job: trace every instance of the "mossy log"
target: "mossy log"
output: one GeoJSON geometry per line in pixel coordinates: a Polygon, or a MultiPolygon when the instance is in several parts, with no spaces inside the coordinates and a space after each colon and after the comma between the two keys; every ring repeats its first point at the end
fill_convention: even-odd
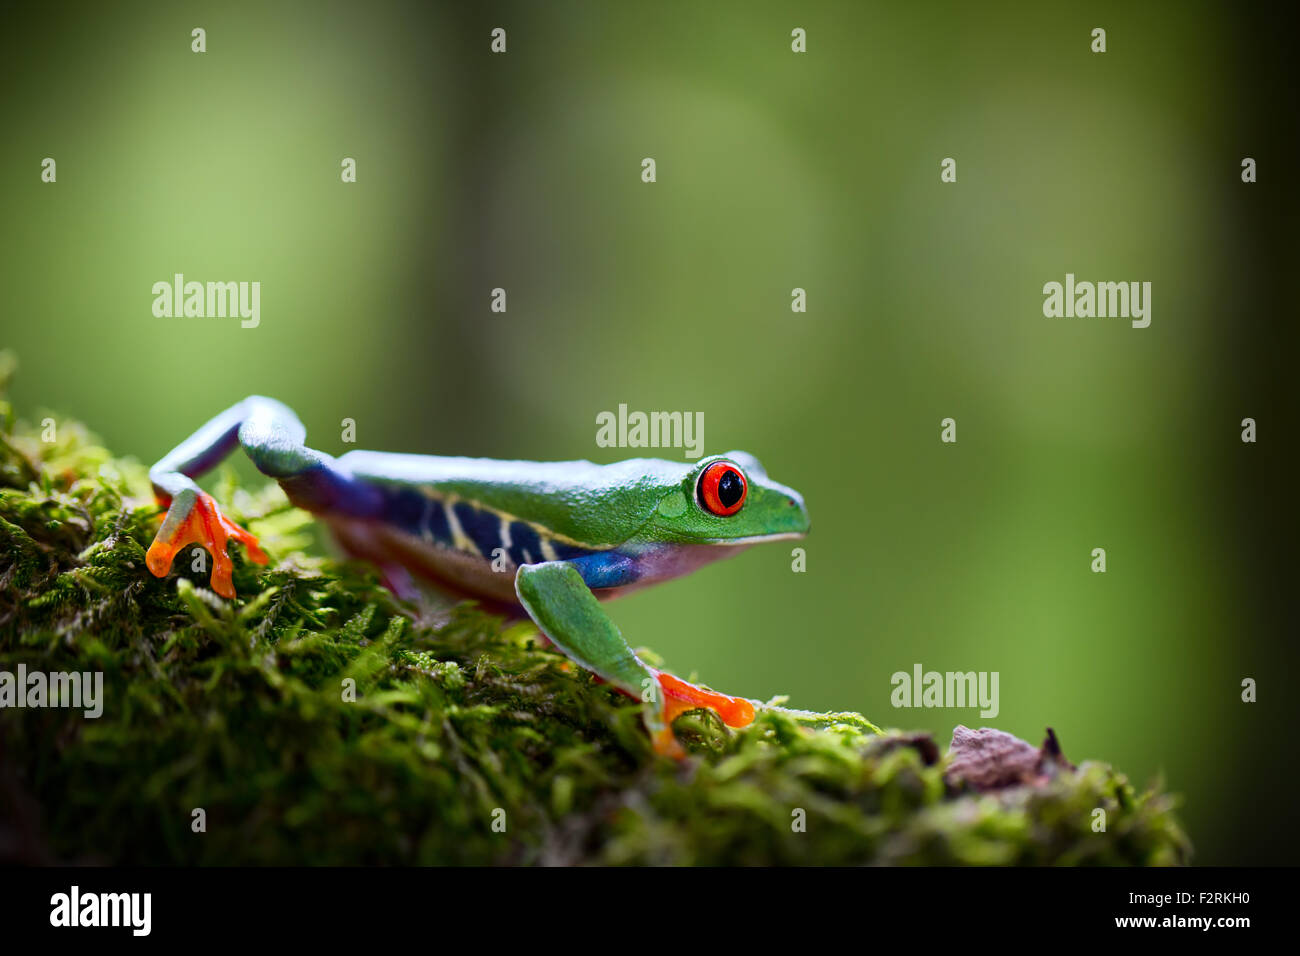
{"type": "Polygon", "coordinates": [[[53,431],[21,423],[3,403],[0,426],[0,671],[103,672],[103,713],[96,720],[68,708],[5,707],[0,713],[0,862],[152,864],[1166,864],[1186,862],[1191,851],[1164,792],[1138,789],[1105,763],[1067,764],[1052,738],[1044,749],[968,734],[963,753],[943,755],[928,735],[878,731],[860,715],[764,710],[750,728],[732,733],[703,711],[685,715],[675,724],[691,755],[679,763],[652,754],[637,704],[602,685],[539,641],[533,630],[461,605],[440,622],[409,613],[365,566],[309,555],[304,530],[312,518],[292,508],[275,485],[245,491],[227,473],[215,491],[233,518],[259,535],[273,562],[264,569],[235,556],[238,601],[221,600],[184,559],[164,581],[146,572],[144,556],[159,521],[142,464],[111,455],[76,422],[58,418],[53,431]],[[1105,810],[1105,832],[1096,830],[1097,809],[1105,810]]]}

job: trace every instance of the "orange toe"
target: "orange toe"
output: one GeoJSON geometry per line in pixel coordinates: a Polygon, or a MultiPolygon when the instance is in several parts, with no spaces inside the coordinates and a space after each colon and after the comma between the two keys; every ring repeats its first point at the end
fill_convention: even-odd
{"type": "Polygon", "coordinates": [[[226,598],[235,598],[232,580],[233,565],[227,549],[227,543],[231,538],[245,545],[250,560],[260,564],[267,564],[267,557],[258,545],[256,537],[232,522],[222,514],[215,501],[206,493],[200,491],[188,513],[182,517],[165,537],[162,528],[147,552],[146,562],[149,569],[156,577],[164,577],[169,573],[175,554],[192,543],[206,547],[213,560],[211,584],[214,591],[226,598]]]}
{"type": "Polygon", "coordinates": [[[666,726],[652,734],[652,743],[655,751],[658,755],[681,760],[686,756],[686,751],[678,741],[670,725],[666,726]]]}
{"type": "Polygon", "coordinates": [[[713,709],[727,726],[735,728],[745,727],[754,720],[754,707],[747,699],[728,696],[696,686],[667,673],[658,672],[657,676],[664,694],[663,721],[669,725],[680,713],[699,708],[713,709]]]}

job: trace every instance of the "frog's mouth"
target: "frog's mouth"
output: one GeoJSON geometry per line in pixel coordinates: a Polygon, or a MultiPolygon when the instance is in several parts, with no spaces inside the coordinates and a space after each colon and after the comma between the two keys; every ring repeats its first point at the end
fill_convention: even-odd
{"type": "Polygon", "coordinates": [[[713,546],[747,546],[759,543],[783,540],[797,540],[805,537],[807,532],[799,531],[778,532],[741,537],[727,538],[717,538],[703,539],[701,543],[713,546]]]}
{"type": "MultiPolygon", "coordinates": [[[[800,498],[792,492],[783,490],[775,502],[768,493],[758,499],[760,512],[748,520],[747,526],[736,526],[736,532],[752,531],[757,533],[745,534],[740,532],[734,536],[717,536],[701,539],[709,545],[742,547],[765,542],[800,539],[806,536],[812,527],[807,511],[800,498]]],[[[767,493],[771,489],[762,489],[767,493]]]]}

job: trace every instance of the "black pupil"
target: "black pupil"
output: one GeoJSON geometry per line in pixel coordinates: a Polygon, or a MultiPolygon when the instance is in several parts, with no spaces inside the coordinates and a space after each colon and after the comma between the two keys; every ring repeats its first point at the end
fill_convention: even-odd
{"type": "Polygon", "coordinates": [[[717,488],[718,499],[723,506],[729,509],[739,502],[743,494],[744,488],[743,481],[737,472],[729,469],[720,479],[717,488]]]}

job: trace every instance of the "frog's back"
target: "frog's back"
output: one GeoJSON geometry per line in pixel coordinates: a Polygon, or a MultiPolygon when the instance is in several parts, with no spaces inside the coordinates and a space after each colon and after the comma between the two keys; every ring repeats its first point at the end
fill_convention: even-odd
{"type": "Polygon", "coordinates": [[[486,556],[503,547],[516,564],[576,557],[623,544],[650,518],[662,494],[679,484],[691,466],[659,459],[632,459],[602,466],[586,461],[541,462],[378,453],[354,450],[338,460],[338,465],[357,479],[379,488],[385,500],[385,521],[422,538],[486,556]]]}

